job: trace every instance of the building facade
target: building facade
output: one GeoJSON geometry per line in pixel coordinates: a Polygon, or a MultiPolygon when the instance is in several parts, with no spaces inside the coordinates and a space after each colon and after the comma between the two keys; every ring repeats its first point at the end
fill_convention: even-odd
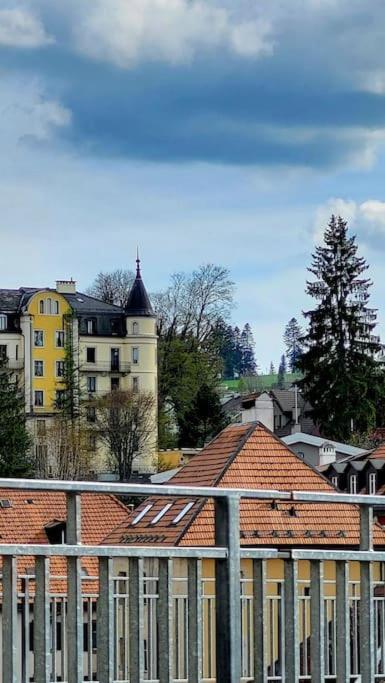
{"type": "MultiPolygon", "coordinates": [[[[138,259],[136,277],[125,309],[77,292],[74,280],[58,280],[55,288],[21,288],[17,290],[0,290],[0,355],[4,357],[24,388],[26,417],[33,439],[37,461],[50,463],[50,449],[46,437],[47,430],[62,408],[69,381],[72,385],[74,409],[82,412],[89,427],[90,474],[100,476],[111,469],[105,447],[95,436],[92,425],[95,420],[94,400],[115,389],[150,392],[157,396],[157,349],[156,318],[142,280],[138,259]]],[[[133,465],[137,471],[153,471],[157,439],[157,422],[155,409],[153,435],[149,440],[147,450],[133,465]]]]}

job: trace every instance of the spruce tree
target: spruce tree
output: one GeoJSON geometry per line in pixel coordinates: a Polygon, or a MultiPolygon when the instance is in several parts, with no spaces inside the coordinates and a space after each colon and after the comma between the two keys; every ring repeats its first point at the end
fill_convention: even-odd
{"type": "Polygon", "coordinates": [[[308,323],[307,333],[303,340],[305,349],[298,364],[305,376],[301,383],[306,397],[313,406],[315,418],[325,436],[342,441],[349,439],[352,430],[363,433],[368,431],[375,423],[376,404],[381,390],[381,373],[374,355],[380,350],[379,339],[372,334],[376,324],[376,311],[369,307],[369,292],[372,282],[363,276],[368,267],[364,259],[358,256],[355,236],[349,236],[347,224],[341,217],[332,216],[324,235],[324,244],[316,248],[309,271],[316,278],[307,284],[307,292],[317,303],[315,308],[305,313],[308,323]]]}
{"type": "Polygon", "coordinates": [[[25,416],[24,394],[19,387],[15,376],[8,368],[7,359],[0,356],[0,477],[27,477],[31,472],[31,462],[29,450],[31,445],[31,441],[26,427],[25,416]]]}
{"type": "Polygon", "coordinates": [[[284,341],[286,348],[286,355],[291,372],[295,372],[297,368],[300,356],[303,350],[303,346],[301,340],[303,333],[295,317],[293,317],[288,323],[284,332],[284,341]]]}
{"type": "Polygon", "coordinates": [[[270,365],[270,369],[269,371],[270,375],[272,375],[276,374],[274,363],[271,361],[270,365]]]}
{"type": "Polygon", "coordinates": [[[282,354],[279,366],[277,381],[277,387],[280,389],[284,389],[285,387],[286,371],[287,371],[286,362],[286,358],[284,354],[282,354]]]}
{"type": "Polygon", "coordinates": [[[254,350],[255,344],[250,324],[246,323],[242,331],[240,339],[241,357],[241,362],[240,375],[255,375],[257,371],[257,367],[254,350]]]}

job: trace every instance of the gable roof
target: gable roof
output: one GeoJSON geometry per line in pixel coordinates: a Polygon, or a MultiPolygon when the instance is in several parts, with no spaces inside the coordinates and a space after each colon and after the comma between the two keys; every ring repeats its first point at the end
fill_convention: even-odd
{"type": "MultiPolygon", "coordinates": [[[[169,481],[169,485],[216,486],[223,488],[270,489],[284,491],[320,491],[335,493],[334,487],[318,472],[303,461],[265,427],[258,422],[239,425],[231,425],[224,430],[169,481]]],[[[241,544],[248,546],[329,545],[357,545],[359,541],[359,513],[357,508],[344,504],[278,502],[251,500],[241,500],[241,544]]],[[[109,543],[159,544],[193,546],[214,544],[214,507],[212,501],[183,498],[149,497],[131,515],[128,523],[124,523],[104,540],[109,543]],[[158,514],[169,505],[159,522],[153,523],[158,514]],[[179,521],[178,516],[184,509],[185,513],[179,521]],[[151,507],[140,517],[147,505],[151,507]],[[190,508],[186,507],[189,502],[194,503],[190,508]]],[[[385,545],[385,532],[376,527],[375,535],[376,543],[385,545]]]]}
{"type": "MultiPolygon", "coordinates": [[[[66,522],[66,498],[64,493],[51,491],[0,489],[0,501],[9,501],[10,505],[6,507],[0,506],[0,544],[50,544],[45,528],[53,522],[66,522]]],[[[90,545],[100,545],[104,537],[116,527],[128,519],[129,513],[126,507],[112,495],[82,493],[81,498],[81,542],[90,545]]],[[[65,577],[67,572],[66,559],[61,557],[54,557],[50,559],[51,576],[56,577],[65,577]]],[[[18,557],[18,568],[19,574],[27,573],[34,570],[34,557],[18,557]]],[[[98,576],[98,561],[92,558],[82,558],[82,564],[83,568],[89,576],[98,576]]],[[[65,578],[51,580],[51,590],[65,590],[65,578]]],[[[94,590],[95,582],[89,587],[94,590]]]]}

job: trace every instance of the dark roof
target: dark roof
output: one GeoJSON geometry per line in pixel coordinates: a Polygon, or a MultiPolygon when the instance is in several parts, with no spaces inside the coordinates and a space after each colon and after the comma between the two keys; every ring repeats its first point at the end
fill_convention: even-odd
{"type": "MultiPolygon", "coordinates": [[[[295,393],[294,389],[290,390],[272,389],[270,392],[278,402],[284,413],[285,412],[290,412],[294,409],[295,405],[295,393]]],[[[301,393],[299,391],[297,394],[298,408],[303,409],[305,405],[305,401],[301,393]]],[[[307,409],[311,409],[307,403],[307,409]]]]}
{"type": "Polygon", "coordinates": [[[132,286],[128,299],[125,311],[127,316],[150,317],[155,317],[155,315],[152,306],[142,279],[139,264],[139,259],[137,259],[137,268],[136,277],[132,286]]]}
{"type": "Polygon", "coordinates": [[[19,288],[18,290],[12,289],[0,289],[0,311],[9,312],[17,312],[20,302],[22,296],[22,292],[19,288]]]}
{"type": "Polygon", "coordinates": [[[125,313],[121,307],[111,304],[105,302],[80,292],[76,292],[75,294],[71,293],[64,293],[62,294],[75,312],[79,314],[100,313],[109,313],[117,315],[125,313]]]}

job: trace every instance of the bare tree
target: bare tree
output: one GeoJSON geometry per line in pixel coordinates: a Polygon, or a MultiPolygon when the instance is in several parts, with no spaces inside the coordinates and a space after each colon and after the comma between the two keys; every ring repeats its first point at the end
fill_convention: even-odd
{"type": "Polygon", "coordinates": [[[89,295],[102,300],[110,304],[114,304],[125,308],[127,304],[129,293],[135,276],[131,270],[117,269],[111,272],[99,272],[91,286],[86,290],[89,295]]]}
{"type": "Polygon", "coordinates": [[[165,339],[171,339],[178,335],[182,339],[191,334],[200,345],[205,341],[219,320],[227,318],[233,304],[234,284],[230,278],[228,269],[212,264],[206,264],[201,266],[191,274],[181,273],[172,274],[170,286],[165,292],[153,295],[152,298],[158,318],[158,334],[165,339]]]}
{"type": "Polygon", "coordinates": [[[90,432],[80,420],[71,420],[62,415],[57,415],[47,428],[44,440],[45,450],[39,449],[39,454],[35,466],[37,475],[43,478],[50,478],[66,480],[75,480],[88,477],[90,469],[90,459],[91,451],[89,445],[90,432]],[[46,456],[42,455],[46,452],[46,456]]]}
{"type": "Polygon", "coordinates": [[[112,468],[119,474],[120,481],[128,481],[132,472],[133,459],[137,456],[146,455],[151,444],[154,434],[156,416],[155,411],[156,405],[155,396],[150,392],[136,392],[132,390],[115,390],[97,400],[96,409],[96,428],[99,436],[107,445],[110,455],[112,468]]]}

